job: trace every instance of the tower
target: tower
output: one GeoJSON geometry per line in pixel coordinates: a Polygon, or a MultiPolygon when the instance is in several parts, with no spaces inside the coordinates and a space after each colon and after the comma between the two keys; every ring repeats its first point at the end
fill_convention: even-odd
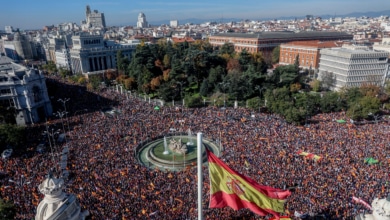
{"type": "Polygon", "coordinates": [[[89,5],[87,5],[86,8],[86,16],[87,20],[90,14],[91,14],[91,10],[89,5]]]}
{"type": "Polygon", "coordinates": [[[148,27],[148,23],[147,23],[145,14],[141,12],[140,12],[138,17],[137,26],[139,28],[146,28],[148,27]]]}

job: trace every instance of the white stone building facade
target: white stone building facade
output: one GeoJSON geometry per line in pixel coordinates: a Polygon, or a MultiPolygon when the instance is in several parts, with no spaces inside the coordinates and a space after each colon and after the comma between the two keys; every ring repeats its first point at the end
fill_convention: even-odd
{"type": "Polygon", "coordinates": [[[0,58],[0,102],[5,107],[11,107],[15,108],[17,112],[16,119],[16,123],[19,125],[32,124],[43,120],[47,117],[52,115],[52,108],[50,100],[48,96],[46,84],[44,75],[36,69],[31,69],[12,62],[12,60],[4,56],[0,58]]]}
{"type": "Polygon", "coordinates": [[[321,79],[330,72],[335,77],[335,81],[331,89],[337,91],[344,87],[358,87],[365,83],[374,84],[380,86],[384,84],[388,69],[388,62],[389,52],[371,50],[366,47],[350,46],[344,46],[340,48],[321,49],[320,53],[319,74],[319,79],[321,79]]]}
{"type": "Polygon", "coordinates": [[[147,22],[145,14],[141,12],[142,13],[139,13],[137,24],[137,28],[147,28],[148,26],[148,22],[147,22]]]}
{"type": "Polygon", "coordinates": [[[122,53],[126,58],[130,59],[133,51],[136,49],[136,45],[129,45],[111,44],[108,42],[104,42],[103,35],[86,33],[80,33],[72,37],[73,47],[70,51],[70,55],[72,71],[75,74],[80,73],[84,74],[89,73],[103,71],[109,69],[115,69],[117,66],[117,60],[116,56],[118,51],[122,51],[122,53]]]}

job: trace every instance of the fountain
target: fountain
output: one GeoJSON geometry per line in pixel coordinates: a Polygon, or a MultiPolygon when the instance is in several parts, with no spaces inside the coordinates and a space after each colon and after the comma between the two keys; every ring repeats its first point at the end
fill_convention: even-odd
{"type": "Polygon", "coordinates": [[[188,129],[188,139],[187,146],[191,146],[195,144],[192,142],[192,133],[190,129],[188,129]]]}
{"type": "Polygon", "coordinates": [[[167,142],[165,135],[164,137],[164,150],[163,154],[166,155],[168,155],[169,154],[167,142]]]}
{"type": "MultiPolygon", "coordinates": [[[[187,134],[182,135],[176,135],[168,137],[163,136],[163,137],[152,140],[141,146],[136,151],[135,155],[140,163],[141,164],[151,169],[155,169],[176,171],[184,169],[191,167],[196,166],[197,162],[197,143],[193,140],[195,137],[188,138],[187,134]],[[189,141],[193,143],[192,145],[188,145],[189,141]]],[[[203,161],[206,162],[208,158],[204,149],[206,148],[210,150],[218,156],[220,153],[219,146],[206,138],[204,138],[202,143],[203,147],[202,154],[203,161]]]]}

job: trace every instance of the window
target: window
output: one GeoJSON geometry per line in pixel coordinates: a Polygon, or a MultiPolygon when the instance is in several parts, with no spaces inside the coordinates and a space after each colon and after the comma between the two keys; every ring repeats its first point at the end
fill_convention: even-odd
{"type": "Polygon", "coordinates": [[[1,95],[11,94],[11,89],[1,89],[0,93],[1,91],[1,95]]]}

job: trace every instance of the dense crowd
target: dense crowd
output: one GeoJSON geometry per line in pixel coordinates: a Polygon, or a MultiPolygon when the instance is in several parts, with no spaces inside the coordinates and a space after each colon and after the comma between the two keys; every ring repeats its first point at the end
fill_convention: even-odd
{"type": "MultiPolygon", "coordinates": [[[[275,115],[255,112],[245,108],[229,108],[208,107],[192,109],[164,106],[155,111],[154,104],[139,98],[121,94],[117,90],[107,89],[100,92],[92,92],[68,88],[77,86],[63,81],[61,85],[65,89],[58,89],[57,96],[70,97],[68,121],[70,126],[66,143],[53,145],[53,151],[58,154],[65,145],[69,146],[68,170],[70,174],[65,191],[76,194],[83,209],[89,210],[91,219],[197,219],[197,169],[189,167],[182,171],[172,172],[149,168],[140,164],[134,154],[134,149],[142,142],[169,133],[171,128],[183,131],[190,129],[193,133],[202,132],[206,138],[217,141],[223,148],[221,157],[230,167],[262,184],[278,188],[290,189],[292,193],[285,205],[287,214],[304,213],[311,215],[325,214],[329,219],[348,219],[366,209],[363,205],[352,202],[352,195],[370,203],[376,197],[385,198],[389,192],[390,128],[389,122],[369,123],[357,126],[349,123],[344,113],[321,114],[312,117],[308,126],[297,126],[286,123],[283,119],[275,115]],[[110,116],[97,110],[109,106],[115,107],[120,113],[110,116]],[[318,155],[322,158],[318,161],[298,155],[300,150],[318,155]],[[379,160],[379,164],[369,165],[363,161],[367,156],[379,160]],[[336,119],[346,119],[348,123],[338,123],[336,119]]],[[[51,167],[58,167],[59,155],[54,153],[54,162],[50,150],[44,154],[34,153],[0,161],[1,181],[1,197],[16,204],[19,219],[31,219],[35,216],[36,208],[43,195],[38,192],[37,186],[43,181],[51,167]]],[[[230,208],[216,209],[208,209],[209,191],[209,177],[206,165],[204,169],[203,206],[205,219],[261,219],[270,217],[259,217],[247,209],[235,211],[230,208]]],[[[34,148],[45,127],[43,124],[30,126],[28,136],[30,142],[28,148],[34,148]]],[[[61,119],[54,118],[48,121],[49,125],[61,127],[61,119]]]]}

